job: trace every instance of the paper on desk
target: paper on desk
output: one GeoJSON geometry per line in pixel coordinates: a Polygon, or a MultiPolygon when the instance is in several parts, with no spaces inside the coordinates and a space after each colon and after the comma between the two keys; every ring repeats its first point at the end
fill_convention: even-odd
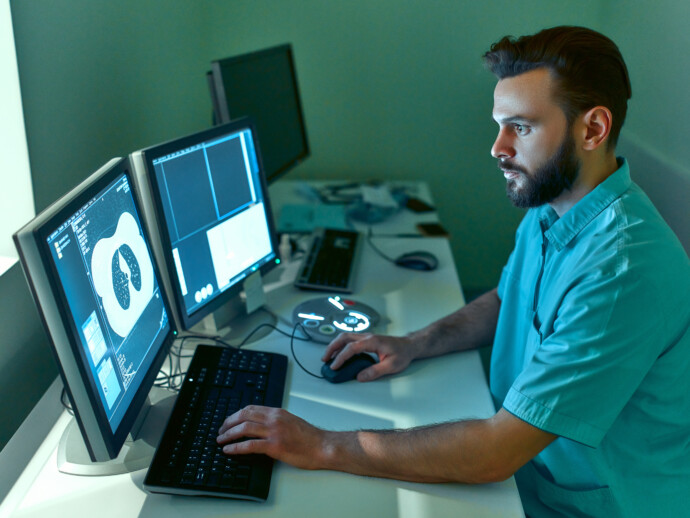
{"type": "Polygon", "coordinates": [[[278,226],[278,233],[309,233],[318,227],[342,229],[348,229],[345,206],[332,204],[291,204],[283,206],[281,211],[278,226]]]}
{"type": "Polygon", "coordinates": [[[385,208],[397,208],[399,204],[393,197],[388,187],[384,185],[380,185],[374,186],[363,184],[361,188],[362,199],[364,203],[375,206],[385,208]]]}

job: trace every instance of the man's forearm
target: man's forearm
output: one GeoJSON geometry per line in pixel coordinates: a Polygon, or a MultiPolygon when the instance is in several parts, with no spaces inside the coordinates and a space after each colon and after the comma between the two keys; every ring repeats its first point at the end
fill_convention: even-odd
{"type": "Polygon", "coordinates": [[[493,419],[461,421],[399,431],[376,431],[326,432],[323,443],[322,468],[363,475],[419,482],[446,482],[485,483],[503,480],[511,476],[517,467],[505,462],[505,453],[496,445],[493,419]]]}
{"type": "Polygon", "coordinates": [[[450,352],[473,349],[490,345],[493,341],[497,323],[500,304],[496,288],[479,297],[459,310],[439,320],[424,328],[409,335],[420,348],[417,358],[436,356],[450,352]]]}

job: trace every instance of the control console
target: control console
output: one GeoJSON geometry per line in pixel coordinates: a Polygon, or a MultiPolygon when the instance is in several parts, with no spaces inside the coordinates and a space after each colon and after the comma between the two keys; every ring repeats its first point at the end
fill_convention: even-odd
{"type": "Polygon", "coordinates": [[[372,308],[360,302],[338,296],[320,297],[303,302],[296,307],[293,312],[293,325],[300,324],[307,335],[315,341],[327,344],[341,332],[363,333],[372,331],[380,319],[379,314],[372,308]]]}

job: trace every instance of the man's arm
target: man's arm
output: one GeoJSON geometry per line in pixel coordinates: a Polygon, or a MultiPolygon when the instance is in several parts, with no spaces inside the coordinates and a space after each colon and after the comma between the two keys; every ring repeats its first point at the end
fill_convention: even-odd
{"type": "Polygon", "coordinates": [[[494,338],[500,305],[496,288],[486,293],[460,309],[420,330],[403,337],[395,337],[367,334],[363,335],[348,333],[340,334],[327,348],[322,358],[325,362],[335,357],[331,367],[336,370],[349,358],[355,354],[363,352],[373,352],[379,356],[379,363],[360,372],[357,379],[361,381],[370,381],[384,375],[402,371],[415,359],[436,356],[452,352],[472,349],[492,344],[494,338]]]}
{"type": "Polygon", "coordinates": [[[490,419],[453,422],[406,430],[334,432],[318,429],[284,410],[264,407],[247,407],[227,419],[220,431],[218,442],[222,444],[241,438],[251,437],[245,441],[224,446],[225,454],[261,453],[304,469],[326,469],[364,475],[419,482],[447,482],[484,483],[505,480],[554,440],[556,436],[532,426],[502,409],[490,419]]]}

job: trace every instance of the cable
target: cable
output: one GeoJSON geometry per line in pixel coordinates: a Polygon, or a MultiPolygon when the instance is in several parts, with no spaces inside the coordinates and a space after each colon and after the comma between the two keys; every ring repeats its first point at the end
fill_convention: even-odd
{"type": "Polygon", "coordinates": [[[65,409],[70,415],[74,416],[74,411],[71,405],[71,403],[67,397],[67,393],[66,389],[63,384],[62,392],[61,390],[60,402],[65,409]]]}
{"type": "MultiPolygon", "coordinates": [[[[192,339],[209,340],[228,348],[239,349],[245,345],[254,334],[264,327],[269,327],[283,335],[290,338],[290,348],[292,356],[297,365],[306,373],[314,377],[323,379],[323,376],[312,373],[299,361],[294,349],[294,340],[313,341],[300,323],[295,324],[291,333],[283,330],[272,324],[263,323],[251,331],[236,347],[218,337],[211,337],[204,335],[184,335],[172,345],[164,362],[167,366],[167,374],[161,368],[154,382],[154,386],[178,392],[181,388],[186,372],[182,367],[182,360],[194,357],[192,352],[185,354],[183,350],[185,341],[192,339]],[[297,327],[301,329],[305,336],[296,336],[297,327]]],[[[74,415],[74,411],[68,398],[66,389],[63,385],[60,398],[62,405],[70,415],[74,415]]]]}
{"type": "Polygon", "coordinates": [[[372,227],[368,226],[367,238],[367,242],[372,249],[380,256],[391,263],[396,264],[396,260],[384,254],[378,247],[374,245],[372,238],[373,236],[372,231],[372,227]]]}
{"type": "Polygon", "coordinates": [[[313,373],[306,368],[302,364],[298,359],[294,349],[294,340],[296,331],[298,327],[301,328],[302,332],[308,337],[306,338],[297,338],[307,341],[311,341],[313,340],[308,334],[302,324],[298,322],[294,325],[293,330],[291,335],[290,346],[291,352],[294,360],[301,369],[306,373],[316,378],[320,379],[324,379],[324,376],[318,375],[313,373]]]}
{"type": "Polygon", "coordinates": [[[305,372],[314,377],[323,379],[323,376],[315,374],[306,369],[298,359],[294,349],[294,343],[295,339],[305,341],[313,341],[300,323],[295,324],[291,333],[279,328],[273,324],[267,323],[262,323],[254,328],[238,345],[233,345],[217,337],[211,337],[203,335],[187,335],[181,338],[178,344],[173,345],[169,351],[168,360],[168,367],[169,373],[165,374],[161,372],[156,380],[155,385],[163,388],[167,388],[176,391],[180,391],[181,383],[186,373],[182,368],[181,361],[184,358],[191,358],[194,353],[186,354],[181,353],[185,341],[189,339],[195,339],[210,340],[222,345],[227,348],[240,349],[247,343],[254,334],[264,327],[268,327],[276,331],[286,337],[290,337],[290,348],[292,356],[298,366],[305,372]],[[305,336],[296,336],[296,331],[299,326],[305,336]]]}

